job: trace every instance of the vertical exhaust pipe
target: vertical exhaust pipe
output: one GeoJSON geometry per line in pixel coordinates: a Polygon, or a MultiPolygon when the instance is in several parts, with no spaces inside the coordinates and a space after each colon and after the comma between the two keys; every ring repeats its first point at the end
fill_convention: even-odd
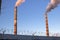
{"type": "Polygon", "coordinates": [[[59,3],[60,5],[60,0],[50,0],[50,2],[47,7],[46,10],[45,18],[46,22],[46,35],[49,36],[49,32],[48,25],[48,17],[47,13],[50,12],[50,11],[58,6],[59,3]]]}
{"type": "Polygon", "coordinates": [[[14,7],[14,35],[17,35],[17,7],[18,6],[14,7]]]}
{"type": "Polygon", "coordinates": [[[49,32],[48,23],[48,16],[49,15],[45,14],[45,18],[46,24],[46,36],[49,36],[49,32]]]}
{"type": "Polygon", "coordinates": [[[21,2],[22,3],[26,0],[17,0],[17,1],[14,8],[14,35],[17,35],[17,8],[20,4],[21,6],[21,2]]]}

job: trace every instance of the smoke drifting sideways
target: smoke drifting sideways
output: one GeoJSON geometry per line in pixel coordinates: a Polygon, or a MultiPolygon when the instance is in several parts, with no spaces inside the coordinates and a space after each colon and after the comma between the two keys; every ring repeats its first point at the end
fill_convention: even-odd
{"type": "Polygon", "coordinates": [[[60,0],[50,0],[50,2],[46,8],[45,14],[46,16],[49,11],[50,13],[50,11],[58,6],[59,3],[60,5],[60,0]]]}
{"type": "Polygon", "coordinates": [[[20,6],[18,5],[22,5],[20,4],[26,1],[24,0],[17,0],[16,5],[15,3],[15,7],[20,6]]]}

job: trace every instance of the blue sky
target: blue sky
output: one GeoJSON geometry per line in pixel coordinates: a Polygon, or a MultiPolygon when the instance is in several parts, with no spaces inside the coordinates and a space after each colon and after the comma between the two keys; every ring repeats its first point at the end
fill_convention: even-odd
{"type": "MultiPolygon", "coordinates": [[[[18,34],[22,31],[36,32],[45,32],[45,21],[44,14],[46,7],[49,2],[49,0],[44,1],[46,0],[27,0],[19,6],[18,7],[18,14],[17,12],[18,16],[17,18],[18,18],[17,28],[18,30],[18,34]]],[[[5,30],[6,30],[6,34],[13,34],[14,24],[14,7],[16,0],[2,0],[2,9],[0,17],[0,29],[4,28],[2,29],[5,30]]],[[[57,6],[59,7],[57,7],[53,10],[50,12],[49,12],[48,16],[49,28],[49,32],[58,33],[56,32],[60,33],[59,29],[60,31],[60,10],[59,12],[60,8],[60,5],[57,6]]],[[[44,35],[45,35],[45,34],[44,33],[44,35]]]]}

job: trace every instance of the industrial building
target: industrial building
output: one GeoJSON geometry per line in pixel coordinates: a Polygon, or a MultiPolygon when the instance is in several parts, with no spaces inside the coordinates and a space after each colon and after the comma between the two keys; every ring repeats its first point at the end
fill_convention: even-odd
{"type": "MultiPolygon", "coordinates": [[[[18,35],[17,32],[17,9],[18,11],[17,6],[18,8],[19,4],[21,4],[25,1],[22,0],[21,1],[17,1],[14,7],[14,34],[3,34],[5,33],[1,34],[0,35],[0,39],[10,39],[23,40],[60,40],[60,37],[49,36],[49,32],[48,19],[48,13],[50,10],[55,8],[57,4],[55,4],[55,6],[51,4],[48,5],[47,7],[47,11],[45,13],[46,15],[45,16],[46,28],[46,36],[40,36],[28,35],[18,35]],[[51,5],[52,5],[52,6],[51,7],[51,5]]],[[[1,9],[1,0],[0,2],[0,11],[1,9]]],[[[52,3],[56,2],[55,0],[52,2],[51,0],[51,3],[52,3]]],[[[57,2],[58,3],[58,0],[57,2]]],[[[59,2],[60,4],[60,1],[59,2]]]]}

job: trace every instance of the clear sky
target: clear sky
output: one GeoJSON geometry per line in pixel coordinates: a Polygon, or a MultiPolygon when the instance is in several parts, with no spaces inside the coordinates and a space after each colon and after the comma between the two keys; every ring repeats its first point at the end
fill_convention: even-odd
{"type": "MultiPolygon", "coordinates": [[[[17,19],[18,17],[17,22],[18,20],[17,26],[18,34],[22,34],[19,32],[26,32],[24,33],[28,32],[32,33],[31,32],[45,32],[45,21],[44,14],[46,7],[49,2],[49,0],[27,0],[19,6],[18,7],[18,14],[17,12],[18,16],[17,19]]],[[[6,32],[4,33],[9,34],[13,34],[14,26],[14,6],[16,2],[16,0],[2,0],[2,9],[0,17],[0,29],[6,30],[6,32]]],[[[49,32],[58,33],[60,33],[60,5],[57,6],[59,7],[57,7],[48,14],[49,30],[49,32]]],[[[37,34],[38,34],[39,33],[37,33],[37,34]]],[[[44,35],[45,35],[45,34],[44,33],[44,35]]]]}

